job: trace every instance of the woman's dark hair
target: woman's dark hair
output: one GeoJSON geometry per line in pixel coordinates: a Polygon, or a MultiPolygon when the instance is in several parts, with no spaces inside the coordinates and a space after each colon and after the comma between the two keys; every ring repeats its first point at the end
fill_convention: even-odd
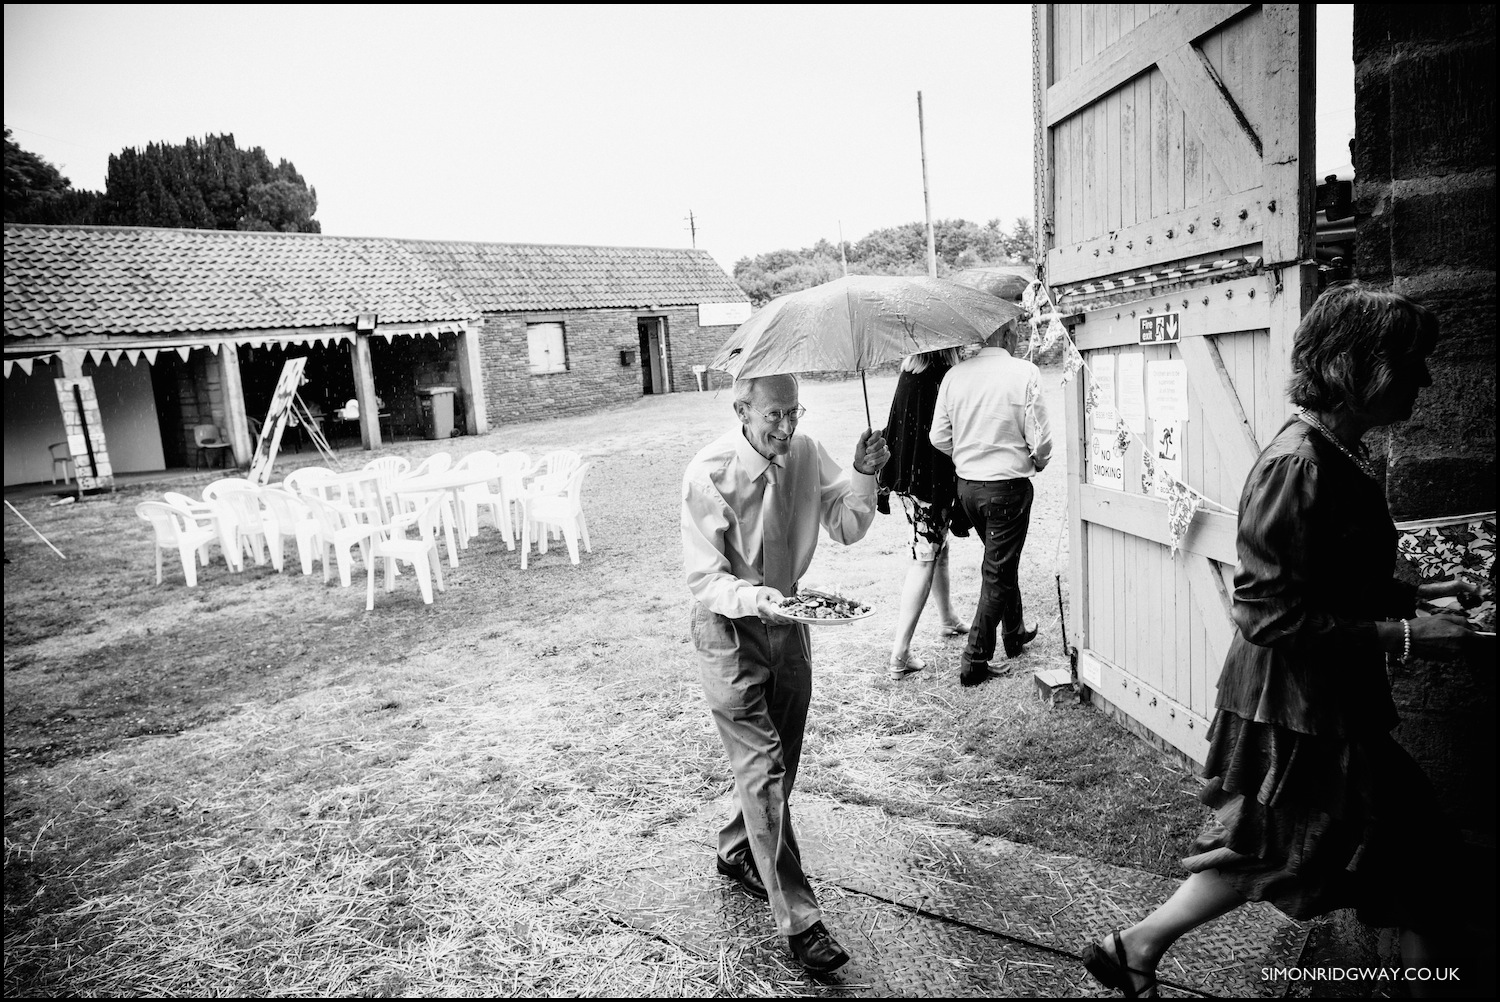
{"type": "Polygon", "coordinates": [[[1421,360],[1432,351],[1438,336],[1437,318],[1430,310],[1397,293],[1372,290],[1352,282],[1329,287],[1312,305],[1295,332],[1291,358],[1292,374],[1287,391],[1292,404],[1314,410],[1364,410],[1369,402],[1383,394],[1401,367],[1421,360]]]}

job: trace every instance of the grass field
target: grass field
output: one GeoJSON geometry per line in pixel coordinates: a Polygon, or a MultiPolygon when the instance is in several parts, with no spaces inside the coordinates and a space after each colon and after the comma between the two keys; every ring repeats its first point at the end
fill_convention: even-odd
{"type": "MultiPolygon", "coordinates": [[[[361,567],[353,589],[255,566],[236,576],[217,563],[187,590],[169,555],[166,583],[155,587],[150,531],[132,509],[160,489],[136,489],[54,509],[38,499],[17,505],[69,558],[61,561],[10,514],[5,527],[5,993],[19,995],[615,995],[634,997],[770,994],[783,990],[729,955],[708,959],[619,924],[590,900],[650,844],[655,832],[726,796],[730,776],[696,681],[680,567],[677,497],[686,460],[733,418],[727,393],[645,398],[625,408],[441,443],[450,451],[573,448],[595,463],[584,492],[594,549],[576,568],[555,548],[525,571],[488,528],[446,573],[448,590],[424,607],[409,575],[367,615],[361,567]]],[[[1034,700],[1031,669],[1063,664],[1054,574],[1065,565],[1063,460],[1040,477],[1023,575],[1027,606],[1044,628],[1011,677],[966,690],[957,685],[958,640],[939,642],[925,619],[915,646],[934,666],[899,682],[883,673],[906,559],[905,519],[881,516],[865,540],[847,549],[824,540],[807,584],[822,584],[873,604],[876,617],[815,634],[814,699],[799,790],[1071,853],[1167,874],[1201,820],[1195,781],[1089,707],[1034,700]]],[[[804,382],[804,428],[846,463],[864,419],[859,382],[804,382]]],[[[952,569],[956,606],[971,611],[978,589],[979,543],[956,541],[952,569]]],[[[870,379],[870,404],[882,424],[895,379],[870,379]]],[[[424,441],[384,449],[417,460],[441,445],[424,441]]],[[[1061,405],[1057,373],[1046,373],[1049,401],[1061,405]]],[[[715,878],[705,830],[704,881],[715,878]]]]}

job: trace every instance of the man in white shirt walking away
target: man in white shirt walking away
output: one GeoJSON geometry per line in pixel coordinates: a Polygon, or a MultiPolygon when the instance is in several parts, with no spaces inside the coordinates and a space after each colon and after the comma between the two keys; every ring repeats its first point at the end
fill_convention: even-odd
{"type": "Polygon", "coordinates": [[[1033,495],[1032,477],[1050,462],[1052,443],[1036,364],[1013,356],[1005,345],[1012,341],[1014,322],[995,332],[976,356],[950,369],[940,386],[930,436],[933,446],[952,457],[958,478],[957,498],[983,540],[982,583],[978,606],[961,660],[960,681],[965,686],[975,686],[998,674],[990,668],[999,631],[1007,657],[1015,657],[1036,635],[1038,627],[1025,625],[1018,576],[1019,561],[1027,534],[1033,495]]]}

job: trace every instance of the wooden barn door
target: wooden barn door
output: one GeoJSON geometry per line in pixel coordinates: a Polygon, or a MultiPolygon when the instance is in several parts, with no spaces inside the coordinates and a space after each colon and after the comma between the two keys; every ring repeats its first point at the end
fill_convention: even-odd
{"type": "Polygon", "coordinates": [[[1285,398],[1290,338],[1313,290],[1312,5],[1067,4],[1035,6],[1039,228],[1046,281],[1064,312],[1082,314],[1072,331],[1089,372],[1068,385],[1071,633],[1078,638],[1079,674],[1095,701],[1143,732],[1202,762],[1218,674],[1235,627],[1228,615],[1235,559],[1235,516],[1211,508],[1235,509],[1248,468],[1290,412],[1285,398]],[[1141,479],[1147,447],[1175,459],[1178,479],[1209,499],[1175,554],[1168,528],[1168,502],[1141,479]],[[1120,456],[1096,448],[1116,427],[1110,404],[1136,432],[1120,456]],[[1090,383],[1100,388],[1095,407],[1086,402],[1090,383]],[[1162,446],[1164,427],[1176,440],[1162,446]]]}

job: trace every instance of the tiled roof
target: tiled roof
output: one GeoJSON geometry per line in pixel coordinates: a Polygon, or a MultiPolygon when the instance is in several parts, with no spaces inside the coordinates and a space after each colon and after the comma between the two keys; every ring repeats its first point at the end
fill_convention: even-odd
{"type": "Polygon", "coordinates": [[[748,297],[705,250],[401,240],[401,244],[420,257],[483,312],[620,307],[641,307],[747,301],[748,297]]]}
{"type": "Polygon", "coordinates": [[[358,313],[375,312],[383,324],[466,320],[479,315],[474,306],[397,241],[386,239],[261,232],[6,224],[4,246],[4,313],[6,338],[157,334],[352,326],[358,313]]]}

